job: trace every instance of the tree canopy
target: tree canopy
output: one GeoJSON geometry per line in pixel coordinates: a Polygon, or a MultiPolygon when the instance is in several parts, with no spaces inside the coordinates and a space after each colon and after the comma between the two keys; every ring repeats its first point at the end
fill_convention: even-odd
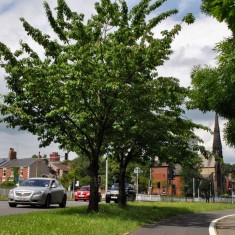
{"type": "Polygon", "coordinates": [[[224,132],[226,141],[231,147],[235,147],[235,135],[234,131],[235,125],[235,108],[234,104],[235,98],[234,92],[235,86],[235,81],[234,50],[235,46],[234,35],[235,29],[234,25],[235,9],[234,1],[226,0],[227,1],[215,0],[209,1],[203,0],[201,6],[203,11],[214,17],[221,22],[223,21],[227,23],[229,29],[232,31],[233,35],[216,44],[214,49],[217,54],[217,67],[205,66],[195,66],[191,73],[192,83],[192,87],[191,96],[192,102],[189,102],[189,107],[194,108],[199,108],[202,112],[213,111],[217,113],[228,120],[224,132]]]}
{"type": "Polygon", "coordinates": [[[215,18],[220,22],[224,22],[223,21],[227,23],[228,27],[233,33],[234,35],[235,31],[235,23],[234,25],[235,19],[235,9],[234,0],[202,0],[201,8],[203,12],[214,17],[215,18]]]}
{"type": "MultiPolygon", "coordinates": [[[[35,28],[25,19],[20,19],[27,34],[43,48],[43,55],[32,48],[24,41],[20,41],[20,48],[13,52],[4,44],[0,42],[0,55],[1,65],[6,71],[5,79],[10,92],[3,96],[3,102],[0,106],[0,111],[4,115],[3,120],[10,127],[17,127],[21,130],[27,130],[33,134],[37,135],[41,146],[46,146],[53,142],[58,143],[63,149],[87,156],[89,160],[88,170],[91,180],[91,199],[88,207],[88,211],[98,211],[98,181],[99,159],[114,138],[113,133],[120,127],[128,128],[136,134],[135,129],[140,127],[136,123],[145,123],[155,113],[160,113],[166,121],[172,119],[170,124],[174,130],[174,124],[181,112],[177,106],[181,105],[182,99],[180,92],[175,96],[175,92],[182,89],[174,79],[159,79],[156,68],[164,63],[172,52],[171,47],[172,42],[181,29],[181,24],[174,25],[171,29],[162,31],[158,39],[153,31],[160,22],[179,12],[175,9],[160,13],[156,13],[156,9],[162,5],[166,0],[142,0],[130,10],[125,1],[101,0],[95,4],[96,13],[85,22],[84,14],[80,14],[71,10],[65,0],[58,0],[55,11],[51,10],[49,4],[45,1],[44,6],[48,21],[56,36],[47,35],[35,28]],[[176,99],[172,105],[171,100],[176,99]],[[159,90],[165,91],[166,95],[159,90]]],[[[181,22],[191,23],[195,20],[192,15],[188,13],[181,22]]],[[[192,122],[187,128],[192,128],[192,122]]]]}

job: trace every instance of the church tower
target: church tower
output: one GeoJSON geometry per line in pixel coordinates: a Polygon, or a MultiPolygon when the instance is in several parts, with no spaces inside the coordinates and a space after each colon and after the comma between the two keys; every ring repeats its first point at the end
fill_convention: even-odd
{"type": "Polygon", "coordinates": [[[212,149],[212,153],[218,157],[222,160],[223,160],[222,148],[222,144],[220,135],[220,131],[218,118],[218,114],[216,112],[215,116],[214,133],[213,144],[212,149]]]}
{"type": "Polygon", "coordinates": [[[224,193],[224,175],[222,161],[223,160],[222,145],[220,133],[219,122],[218,114],[216,112],[215,116],[214,133],[214,135],[212,149],[212,154],[214,155],[215,161],[215,173],[213,178],[214,190],[215,196],[217,196],[223,193],[224,193]]]}

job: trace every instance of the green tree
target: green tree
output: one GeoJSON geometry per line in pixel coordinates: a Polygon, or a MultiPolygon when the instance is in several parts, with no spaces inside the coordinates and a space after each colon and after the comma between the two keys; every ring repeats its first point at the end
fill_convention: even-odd
{"type": "Polygon", "coordinates": [[[215,18],[220,22],[226,22],[228,26],[229,29],[232,30],[233,34],[235,33],[235,23],[234,25],[235,17],[235,9],[234,0],[202,0],[201,8],[203,12],[214,17],[215,18]]]}
{"type": "MultiPolygon", "coordinates": [[[[152,31],[156,25],[168,17],[178,12],[174,9],[160,14],[152,14],[166,0],[141,0],[133,9],[128,9],[126,1],[122,0],[113,2],[109,0],[103,0],[95,4],[96,13],[85,22],[84,15],[72,11],[64,0],[58,0],[54,15],[47,2],[43,3],[49,23],[57,36],[54,38],[41,32],[24,19],[20,19],[27,34],[45,50],[42,57],[26,43],[21,41],[19,50],[13,52],[5,45],[0,42],[0,53],[1,65],[6,71],[6,81],[10,92],[3,96],[3,103],[0,107],[1,112],[4,116],[3,121],[7,123],[9,127],[17,127],[21,130],[27,130],[33,134],[37,135],[41,146],[47,146],[53,141],[59,144],[62,149],[75,152],[79,155],[86,155],[89,160],[88,172],[90,177],[91,193],[91,199],[88,206],[88,211],[98,211],[98,181],[99,159],[104,151],[104,140],[108,147],[109,135],[112,131],[115,124],[125,119],[127,104],[130,112],[138,103],[139,99],[137,95],[142,94],[141,103],[144,95],[150,90],[146,89],[147,83],[157,77],[156,66],[162,65],[172,52],[170,45],[175,36],[182,29],[180,24],[175,25],[172,29],[161,31],[161,38],[156,38],[152,31]]],[[[193,17],[189,14],[182,20],[188,23],[192,23],[193,17]]]]}
{"type": "Polygon", "coordinates": [[[201,186],[199,186],[202,182],[202,178],[200,174],[200,170],[202,166],[202,162],[201,158],[198,158],[197,161],[194,161],[194,164],[189,164],[185,161],[182,165],[181,175],[183,180],[182,188],[185,196],[193,196],[193,178],[194,180],[195,191],[201,186]]]}
{"type": "Polygon", "coordinates": [[[217,113],[228,120],[224,132],[226,141],[231,147],[235,147],[235,110],[234,103],[235,97],[234,93],[235,85],[235,65],[234,60],[235,44],[234,35],[235,29],[234,25],[235,9],[234,1],[230,0],[223,1],[217,0],[204,0],[202,3],[202,10],[208,14],[214,17],[221,22],[223,21],[227,23],[228,27],[233,33],[232,37],[223,40],[215,46],[215,52],[217,52],[217,67],[203,66],[195,66],[191,74],[192,83],[191,100],[188,105],[189,108],[199,108],[202,112],[213,111],[217,113]]]}

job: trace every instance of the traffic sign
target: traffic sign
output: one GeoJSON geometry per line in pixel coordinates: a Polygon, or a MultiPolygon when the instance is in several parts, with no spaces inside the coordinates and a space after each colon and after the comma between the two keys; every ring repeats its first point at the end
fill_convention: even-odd
{"type": "Polygon", "coordinates": [[[134,173],[139,174],[143,173],[143,169],[142,171],[139,167],[137,167],[134,169],[134,173]]]}

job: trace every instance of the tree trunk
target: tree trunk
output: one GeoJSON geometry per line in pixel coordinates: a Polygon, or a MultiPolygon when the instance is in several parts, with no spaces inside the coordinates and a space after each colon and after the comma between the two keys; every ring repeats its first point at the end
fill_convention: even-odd
{"type": "Polygon", "coordinates": [[[99,210],[98,206],[99,198],[98,189],[99,191],[98,180],[98,171],[99,167],[98,162],[99,156],[93,155],[90,159],[89,171],[90,179],[90,198],[88,208],[88,212],[98,212],[99,210]]]}
{"type": "Polygon", "coordinates": [[[126,167],[124,167],[124,166],[120,164],[119,179],[119,199],[118,203],[120,207],[125,207],[127,203],[127,201],[125,189],[125,185],[126,181],[125,183],[126,175],[126,167]]]}

